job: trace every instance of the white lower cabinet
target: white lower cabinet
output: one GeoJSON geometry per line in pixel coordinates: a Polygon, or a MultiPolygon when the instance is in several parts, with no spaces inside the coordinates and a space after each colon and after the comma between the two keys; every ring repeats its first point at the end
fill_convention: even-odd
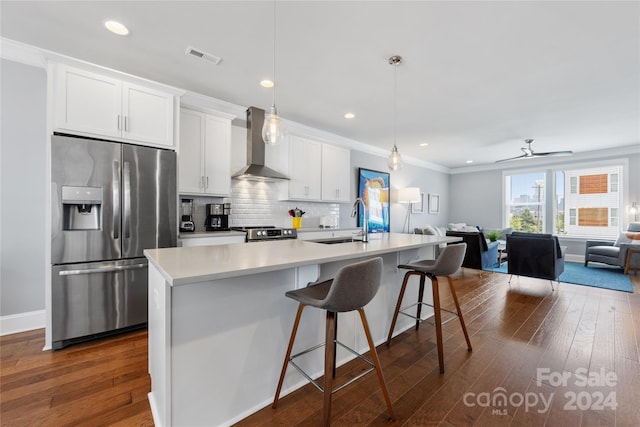
{"type": "Polygon", "coordinates": [[[183,238],[179,239],[178,245],[183,247],[200,246],[222,245],[225,244],[241,243],[245,242],[245,238],[244,234],[242,235],[222,236],[200,237],[193,237],[183,238]]]}
{"type": "Polygon", "coordinates": [[[230,178],[230,152],[231,120],[217,117],[208,114],[183,108],[180,115],[180,138],[178,154],[179,174],[179,194],[188,194],[214,196],[230,196],[231,185],[230,178]]]}

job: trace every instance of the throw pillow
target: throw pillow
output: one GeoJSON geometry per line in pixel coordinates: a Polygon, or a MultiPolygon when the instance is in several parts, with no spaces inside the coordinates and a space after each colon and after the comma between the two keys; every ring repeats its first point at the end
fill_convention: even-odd
{"type": "Polygon", "coordinates": [[[466,223],[449,223],[448,226],[448,230],[455,231],[466,231],[466,223]]]}
{"type": "Polygon", "coordinates": [[[435,228],[429,225],[427,225],[418,230],[416,227],[416,234],[431,235],[437,235],[437,232],[435,228]],[[417,231],[420,230],[420,232],[417,231]]]}
{"type": "Polygon", "coordinates": [[[622,244],[640,244],[640,232],[623,232],[625,233],[620,233],[617,239],[614,244],[615,247],[619,247],[622,244]]]}

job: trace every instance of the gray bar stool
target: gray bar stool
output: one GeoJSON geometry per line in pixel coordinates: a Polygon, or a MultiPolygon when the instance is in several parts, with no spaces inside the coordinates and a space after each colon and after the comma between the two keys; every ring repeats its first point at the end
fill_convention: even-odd
{"type": "MultiPolygon", "coordinates": [[[[440,373],[444,373],[444,360],[443,355],[441,310],[453,314],[459,318],[469,351],[473,351],[458,301],[451,275],[455,273],[462,265],[467,247],[466,243],[460,243],[446,246],[436,260],[421,260],[408,264],[399,265],[398,268],[409,269],[404,278],[388,335],[387,345],[390,345],[397,318],[399,313],[417,320],[415,328],[417,331],[421,320],[421,310],[423,304],[434,308],[434,320],[436,333],[440,373]],[[456,313],[440,307],[438,283],[437,276],[446,276],[448,281],[456,308],[456,313]],[[420,276],[418,302],[401,309],[401,305],[409,278],[414,275],[420,276]],[[432,283],[433,305],[423,302],[425,277],[429,277],[432,283]],[[403,311],[417,305],[417,312],[415,316],[403,311]]],[[[444,322],[450,321],[453,317],[444,322]]]]}
{"type": "Polygon", "coordinates": [[[391,420],[395,418],[378,357],[370,332],[363,307],[371,301],[376,294],[381,283],[383,262],[382,258],[378,257],[345,266],[338,270],[334,279],[321,282],[310,283],[307,287],[286,292],[285,296],[300,302],[297,312],[272,407],[276,409],[287,367],[290,362],[306,378],[324,394],[324,406],[323,411],[324,425],[330,425],[331,399],[331,394],[356,380],[375,369],[391,420]],[[292,350],[303,309],[307,306],[315,307],[326,310],[326,332],[325,343],[316,346],[291,356],[292,350]],[[369,345],[372,361],[368,359],[336,340],[337,324],[337,313],[355,311],[359,312],[365,334],[369,345]],[[336,343],[370,364],[372,368],[352,379],[345,384],[333,390],[333,381],[335,374],[335,365],[336,343]],[[324,382],[324,388],[310,377],[294,362],[294,358],[313,350],[321,347],[325,345],[324,382]]]}

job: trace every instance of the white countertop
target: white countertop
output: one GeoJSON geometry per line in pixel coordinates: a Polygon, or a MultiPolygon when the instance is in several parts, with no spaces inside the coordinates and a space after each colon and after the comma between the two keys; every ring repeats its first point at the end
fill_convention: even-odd
{"type": "Polygon", "coordinates": [[[145,255],[171,286],[183,285],[211,280],[248,275],[334,261],[370,256],[450,242],[461,241],[456,237],[444,237],[425,235],[391,233],[370,235],[369,243],[355,242],[328,245],[297,239],[209,246],[150,249],[144,251],[145,255]]]}

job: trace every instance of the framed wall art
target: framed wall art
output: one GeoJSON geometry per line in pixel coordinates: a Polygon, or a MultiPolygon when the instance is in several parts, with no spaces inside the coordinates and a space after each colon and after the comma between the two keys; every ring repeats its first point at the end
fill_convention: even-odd
{"type": "MultiPolygon", "coordinates": [[[[385,232],[389,232],[390,228],[389,211],[390,213],[389,200],[390,178],[389,173],[372,170],[363,168],[359,168],[358,195],[364,202],[367,207],[368,219],[368,229],[370,233],[385,232]]],[[[364,222],[364,211],[361,203],[358,206],[358,226],[361,227],[364,222]]]]}
{"type": "Polygon", "coordinates": [[[412,203],[411,208],[411,212],[414,213],[421,214],[425,212],[425,193],[420,192],[420,202],[416,203],[412,203]]]}
{"type": "Polygon", "coordinates": [[[429,213],[438,214],[440,211],[440,196],[437,194],[429,194],[428,201],[428,211],[429,213]]]}

